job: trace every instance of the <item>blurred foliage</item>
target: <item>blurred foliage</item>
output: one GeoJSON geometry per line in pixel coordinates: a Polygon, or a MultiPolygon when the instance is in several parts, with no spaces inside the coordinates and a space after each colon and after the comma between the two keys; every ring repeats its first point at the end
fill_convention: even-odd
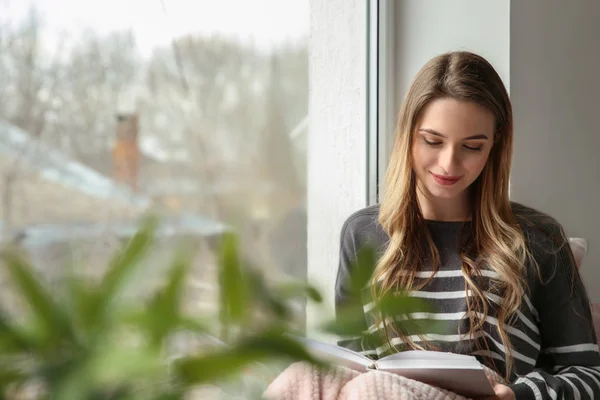
{"type": "MultiPolygon", "coordinates": [[[[2,254],[3,265],[27,311],[16,316],[5,310],[0,314],[0,395],[9,399],[33,398],[68,399],[183,399],[196,389],[207,385],[220,386],[222,395],[231,398],[259,398],[266,386],[288,362],[300,360],[320,364],[292,334],[303,334],[297,325],[293,305],[308,299],[317,303],[323,302],[320,294],[311,286],[303,282],[272,283],[261,274],[259,269],[240,259],[239,242],[234,234],[226,234],[221,239],[219,249],[219,318],[186,315],[182,310],[186,278],[193,252],[182,250],[172,262],[164,279],[164,284],[142,302],[126,295],[136,283],[136,272],[143,264],[143,255],[153,246],[156,220],[149,218],[139,231],[113,258],[106,272],[97,283],[71,272],[65,279],[58,296],[35,276],[35,270],[20,251],[8,247],[2,254]],[[218,345],[177,355],[170,352],[167,344],[178,334],[185,333],[200,336],[212,335],[217,325],[219,329],[218,345]],[[29,391],[38,393],[27,397],[24,393],[29,391]]],[[[364,334],[364,315],[346,315],[342,312],[336,323],[325,323],[323,330],[331,333],[351,335],[364,334]]],[[[359,255],[352,287],[359,293],[368,282],[374,261],[374,252],[364,252],[359,255]]],[[[394,314],[415,308],[414,299],[395,298],[394,314]]]]}

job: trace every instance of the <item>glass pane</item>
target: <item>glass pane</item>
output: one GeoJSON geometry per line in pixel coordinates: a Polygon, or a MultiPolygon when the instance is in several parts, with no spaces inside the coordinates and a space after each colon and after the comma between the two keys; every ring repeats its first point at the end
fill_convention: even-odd
{"type": "MultiPolygon", "coordinates": [[[[198,251],[190,281],[189,311],[193,314],[216,313],[215,239],[226,229],[240,234],[244,258],[260,266],[272,280],[306,276],[306,192],[309,0],[205,0],[106,0],[94,2],[67,0],[0,0],[0,214],[3,243],[15,243],[26,250],[44,280],[58,280],[67,264],[95,278],[102,273],[115,249],[131,236],[142,216],[151,211],[161,216],[159,239],[138,278],[143,291],[162,283],[161,267],[165,267],[181,241],[191,242],[198,251]]],[[[13,297],[4,302],[18,308],[13,297]]]]}

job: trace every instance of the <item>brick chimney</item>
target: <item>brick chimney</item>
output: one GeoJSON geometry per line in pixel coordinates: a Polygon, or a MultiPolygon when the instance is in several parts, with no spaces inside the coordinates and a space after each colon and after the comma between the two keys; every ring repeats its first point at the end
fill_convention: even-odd
{"type": "Polygon", "coordinates": [[[114,178],[116,181],[127,185],[134,190],[138,190],[138,178],[140,155],[138,143],[139,125],[139,119],[137,114],[118,114],[116,124],[116,137],[115,144],[113,148],[113,158],[114,178]]]}

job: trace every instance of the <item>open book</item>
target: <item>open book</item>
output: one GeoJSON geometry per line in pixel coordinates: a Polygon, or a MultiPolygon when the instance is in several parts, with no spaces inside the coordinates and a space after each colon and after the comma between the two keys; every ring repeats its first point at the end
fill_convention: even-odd
{"type": "Polygon", "coordinates": [[[305,345],[308,351],[316,358],[334,365],[341,365],[360,372],[364,372],[375,369],[392,373],[448,390],[467,397],[489,396],[495,394],[480,362],[473,356],[432,351],[408,351],[392,354],[375,361],[351,350],[338,346],[306,338],[295,337],[305,345]]]}

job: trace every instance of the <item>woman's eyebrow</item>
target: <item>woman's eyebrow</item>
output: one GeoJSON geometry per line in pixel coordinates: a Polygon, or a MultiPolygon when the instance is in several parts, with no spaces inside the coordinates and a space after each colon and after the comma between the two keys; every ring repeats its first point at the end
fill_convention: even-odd
{"type": "MultiPolygon", "coordinates": [[[[427,133],[444,138],[446,138],[446,136],[432,129],[426,128],[419,128],[418,131],[427,133]]],[[[464,140],[477,140],[475,139],[483,140],[487,140],[488,136],[484,134],[479,134],[471,136],[470,136],[463,139],[464,140]]]]}

